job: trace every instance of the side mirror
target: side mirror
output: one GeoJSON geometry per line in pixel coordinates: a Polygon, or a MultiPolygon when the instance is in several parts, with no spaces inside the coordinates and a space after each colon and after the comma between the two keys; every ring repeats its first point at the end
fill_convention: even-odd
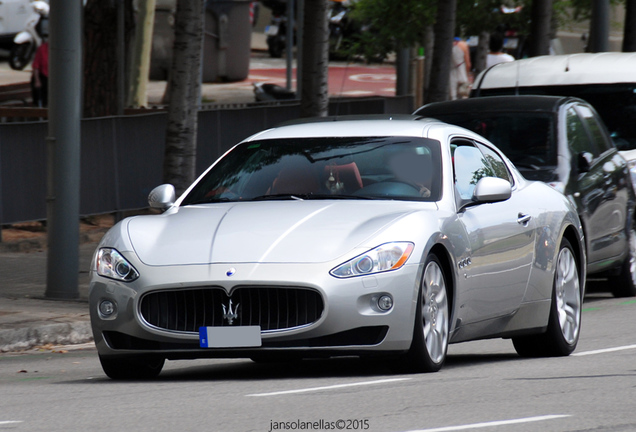
{"type": "Polygon", "coordinates": [[[590,171],[593,160],[593,155],[589,152],[580,152],[577,156],[577,167],[579,173],[585,173],[590,171]]]}
{"type": "Polygon", "coordinates": [[[504,201],[510,198],[512,193],[512,188],[510,182],[501,178],[489,177],[484,177],[479,180],[473,192],[473,201],[480,203],[488,203],[504,201]]]}
{"type": "Polygon", "coordinates": [[[148,197],[148,202],[151,208],[155,208],[165,210],[172,206],[176,200],[176,192],[174,186],[170,184],[163,184],[153,189],[150,193],[148,197]]]}

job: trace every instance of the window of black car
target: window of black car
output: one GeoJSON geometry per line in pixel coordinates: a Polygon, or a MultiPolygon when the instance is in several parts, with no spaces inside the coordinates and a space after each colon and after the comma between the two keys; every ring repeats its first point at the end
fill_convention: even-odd
{"type": "Polygon", "coordinates": [[[591,141],[586,130],[585,125],[573,107],[568,107],[566,114],[566,129],[568,145],[571,149],[573,154],[577,155],[586,152],[591,154],[594,158],[598,157],[601,153],[595,142],[591,141]]]}
{"type": "Polygon", "coordinates": [[[617,84],[590,84],[510,88],[492,89],[482,89],[473,92],[482,96],[512,95],[517,94],[571,96],[581,98],[593,106],[598,113],[608,130],[614,145],[622,150],[636,149],[636,86],[632,83],[619,83],[617,84]]]}
{"type": "Polygon", "coordinates": [[[602,124],[600,123],[598,118],[594,112],[589,106],[581,105],[577,105],[576,109],[587,124],[593,141],[594,141],[601,154],[613,148],[613,144],[609,140],[602,124]]]}
{"type": "Polygon", "coordinates": [[[441,197],[441,153],[439,141],[413,137],[343,137],[339,138],[298,138],[263,140],[243,143],[235,148],[213,166],[184,199],[182,205],[216,202],[277,199],[339,199],[346,198],[369,199],[394,199],[436,201],[441,197]]]}
{"type": "Polygon", "coordinates": [[[484,177],[494,177],[504,179],[512,183],[512,178],[504,161],[498,154],[483,144],[476,143],[471,140],[457,139],[452,142],[455,183],[456,189],[462,203],[472,200],[474,189],[480,179],[484,177]]]}
{"type": "Polygon", "coordinates": [[[554,123],[554,116],[548,113],[534,112],[527,113],[519,112],[493,113],[484,112],[470,113],[461,113],[438,115],[434,113],[428,114],[442,121],[463,127],[479,134],[494,144],[519,168],[525,168],[533,170],[556,166],[557,162],[557,146],[555,142],[554,123]]]}

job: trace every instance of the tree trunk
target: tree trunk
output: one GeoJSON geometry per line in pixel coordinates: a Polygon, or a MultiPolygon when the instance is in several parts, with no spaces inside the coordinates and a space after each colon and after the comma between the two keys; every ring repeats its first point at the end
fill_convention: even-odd
{"type": "Polygon", "coordinates": [[[196,149],[199,105],[201,88],[201,55],[204,31],[205,0],[178,0],[175,15],[175,37],[169,87],[168,121],[166,139],[164,166],[164,181],[174,185],[179,195],[195,180],[196,149]]]}
{"type": "Polygon", "coordinates": [[[455,19],[457,0],[439,0],[436,21],[434,26],[435,38],[429,90],[425,97],[425,103],[427,103],[447,100],[449,96],[449,91],[451,60],[454,34],[455,28],[455,19]]]}
{"type": "Polygon", "coordinates": [[[300,117],[323,117],[328,115],[329,94],[328,89],[328,47],[329,41],[327,0],[305,0],[305,7],[303,21],[304,25],[302,71],[302,87],[300,117]]]}
{"type": "Polygon", "coordinates": [[[475,56],[475,60],[473,65],[474,69],[474,75],[475,79],[486,67],[487,61],[487,56],[489,51],[489,47],[490,33],[486,31],[482,31],[479,35],[479,39],[475,56]]]}
{"type": "Polygon", "coordinates": [[[155,9],[156,4],[155,0],[141,0],[139,3],[138,22],[134,45],[132,60],[132,66],[130,74],[130,91],[128,95],[128,106],[137,107],[147,106],[147,86],[149,78],[150,61],[154,23],[155,9]]]}
{"type": "Polygon", "coordinates": [[[625,5],[626,11],[625,11],[624,34],[622,49],[623,52],[636,52],[636,0],[626,0],[625,5]]]}
{"type": "Polygon", "coordinates": [[[529,56],[532,57],[544,55],[548,55],[550,52],[550,39],[552,20],[552,0],[535,0],[532,2],[531,17],[531,28],[529,50],[529,56]]]}
{"type": "Polygon", "coordinates": [[[126,62],[126,55],[118,55],[117,37],[118,27],[118,7],[124,7],[125,18],[124,33],[125,46],[128,46],[134,27],[132,0],[116,1],[88,0],[84,9],[84,36],[85,40],[84,59],[84,117],[91,117],[117,115],[119,102],[117,88],[125,83],[118,83],[118,61],[126,62]]]}

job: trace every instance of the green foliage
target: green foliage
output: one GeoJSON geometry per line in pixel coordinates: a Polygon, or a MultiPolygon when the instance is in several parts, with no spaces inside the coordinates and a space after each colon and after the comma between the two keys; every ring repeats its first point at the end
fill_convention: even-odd
{"type": "MultiPolygon", "coordinates": [[[[424,40],[425,27],[434,23],[437,5],[438,0],[358,0],[351,15],[358,21],[370,24],[373,31],[365,35],[355,44],[358,49],[380,49],[389,52],[399,46],[421,46],[424,40]]],[[[527,36],[530,31],[530,23],[532,0],[458,0],[456,20],[457,24],[457,35],[465,37],[473,35],[478,35],[482,32],[492,32],[498,29],[515,29],[518,34],[527,36]],[[520,13],[505,14],[500,11],[502,6],[512,8],[524,6],[520,13]]],[[[553,0],[554,17],[558,26],[590,18],[593,0],[553,0]]],[[[626,0],[610,0],[611,5],[623,4],[626,0]]]]}
{"type": "MultiPolygon", "coordinates": [[[[355,5],[350,17],[359,22],[364,23],[370,27],[374,42],[380,47],[415,46],[420,44],[424,39],[425,26],[434,24],[436,5],[436,0],[359,0],[355,5]]],[[[370,34],[364,37],[369,38],[370,34]]]]}

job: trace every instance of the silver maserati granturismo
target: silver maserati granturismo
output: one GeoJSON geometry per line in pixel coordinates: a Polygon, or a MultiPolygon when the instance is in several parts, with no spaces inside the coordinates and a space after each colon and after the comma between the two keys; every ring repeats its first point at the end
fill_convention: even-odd
{"type": "Polygon", "coordinates": [[[497,148],[477,134],[439,121],[413,118],[318,121],[277,127],[254,135],[235,146],[208,168],[177,200],[172,185],[161,185],[150,193],[149,204],[163,213],[128,218],[115,225],[102,239],[92,260],[89,297],[92,328],[103,370],[112,379],[150,378],[159,374],[166,360],[224,357],[269,361],[348,355],[381,356],[404,372],[437,372],[446,360],[448,344],[486,338],[510,338],[521,356],[567,356],[575,349],[579,338],[585,281],[585,248],[578,214],[566,197],[544,183],[527,181],[497,148]]]}

